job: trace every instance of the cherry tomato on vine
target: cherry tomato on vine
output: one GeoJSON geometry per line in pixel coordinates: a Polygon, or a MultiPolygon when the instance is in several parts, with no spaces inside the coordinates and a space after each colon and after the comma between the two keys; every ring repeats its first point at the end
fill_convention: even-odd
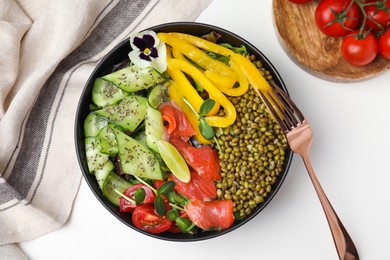
{"type": "Polygon", "coordinates": [[[365,28],[370,29],[370,28],[374,31],[379,31],[383,29],[386,29],[389,25],[390,27],[390,1],[382,2],[371,0],[370,1],[366,1],[366,4],[370,4],[371,5],[366,5],[364,6],[364,10],[367,16],[366,22],[365,24],[365,28]],[[378,26],[379,23],[381,27],[378,26]]]}
{"type": "Polygon", "coordinates": [[[389,59],[390,59],[390,27],[384,34],[379,37],[378,42],[379,48],[379,52],[384,58],[389,59]]]}
{"type": "Polygon", "coordinates": [[[307,3],[313,1],[311,0],[289,0],[289,2],[296,4],[302,4],[307,3]]]}
{"type": "Polygon", "coordinates": [[[345,36],[353,31],[358,24],[360,19],[360,10],[357,4],[353,2],[351,6],[351,0],[322,0],[318,5],[315,11],[315,21],[317,26],[320,31],[326,35],[333,37],[345,36]]]}
{"type": "Polygon", "coordinates": [[[349,63],[355,66],[363,66],[368,64],[374,60],[377,55],[378,51],[378,43],[376,38],[372,32],[364,32],[363,35],[359,34],[359,30],[356,30],[344,38],[342,42],[341,49],[341,53],[345,60],[349,63]]]}
{"type": "Polygon", "coordinates": [[[136,207],[132,215],[132,221],[135,226],[140,229],[151,233],[155,234],[163,232],[167,230],[171,227],[172,223],[166,216],[160,216],[156,214],[153,205],[147,204],[143,204],[136,207]]]}

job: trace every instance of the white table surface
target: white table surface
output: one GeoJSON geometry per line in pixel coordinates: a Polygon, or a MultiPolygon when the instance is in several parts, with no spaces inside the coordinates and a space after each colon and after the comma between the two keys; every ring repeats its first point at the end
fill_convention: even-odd
{"type": "MultiPolygon", "coordinates": [[[[292,97],[307,117],[314,132],[314,140],[311,152],[313,164],[319,179],[330,200],[354,241],[363,260],[390,259],[390,173],[389,169],[390,125],[390,71],[370,80],[357,83],[334,83],[316,78],[303,70],[290,60],[279,44],[273,27],[272,14],[272,0],[255,0],[215,0],[197,20],[225,28],[245,38],[261,50],[272,62],[283,78],[292,97]]],[[[223,236],[206,241],[186,243],[168,242],[151,238],[135,231],[122,224],[97,201],[83,179],[69,220],[61,229],[29,242],[21,243],[20,248],[32,259],[162,259],[185,259],[189,260],[224,259],[298,259],[302,260],[311,259],[321,260],[338,259],[325,217],[300,157],[295,156],[286,180],[273,200],[258,216],[240,228],[223,236]]]]}

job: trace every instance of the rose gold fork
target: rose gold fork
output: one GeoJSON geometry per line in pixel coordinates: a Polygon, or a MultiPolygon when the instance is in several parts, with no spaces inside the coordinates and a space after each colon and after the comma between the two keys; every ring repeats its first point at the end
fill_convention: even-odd
{"type": "Polygon", "coordinates": [[[340,260],[359,260],[358,252],[351,238],[333,208],[321,186],[316,176],[310,160],[309,154],[310,148],[313,138],[312,131],[307,121],[304,116],[291,99],[273,82],[271,84],[274,90],[275,91],[263,93],[257,91],[273,116],[278,123],[285,134],[292,152],[298,153],[302,157],[310,177],[320,201],[326,216],[340,260]]]}

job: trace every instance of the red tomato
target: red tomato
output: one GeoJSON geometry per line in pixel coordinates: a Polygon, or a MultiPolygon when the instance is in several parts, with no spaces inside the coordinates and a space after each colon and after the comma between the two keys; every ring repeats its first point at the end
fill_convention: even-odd
{"type": "Polygon", "coordinates": [[[193,169],[195,169],[200,176],[208,180],[220,180],[221,178],[219,160],[217,151],[212,149],[210,146],[205,146],[197,148],[193,147],[189,143],[184,141],[179,137],[174,137],[169,139],[170,143],[172,143],[182,156],[183,156],[189,166],[190,165],[193,169]]]}
{"type": "Polygon", "coordinates": [[[156,214],[153,205],[148,204],[144,204],[136,207],[132,215],[132,221],[134,225],[138,228],[147,232],[155,234],[163,232],[167,230],[171,227],[172,223],[166,216],[160,216],[156,214]]]}
{"type": "Polygon", "coordinates": [[[313,0],[290,0],[288,1],[296,4],[302,4],[307,3],[313,0]]]}
{"type": "Polygon", "coordinates": [[[368,3],[374,3],[376,4],[368,5],[364,6],[364,9],[368,17],[367,17],[365,25],[366,28],[369,29],[371,28],[374,31],[379,31],[382,29],[386,29],[390,24],[390,13],[385,10],[386,8],[390,10],[390,1],[376,3],[377,1],[370,0],[372,1],[368,1],[368,3]],[[381,28],[376,24],[380,24],[382,28],[381,28]]]}
{"type": "Polygon", "coordinates": [[[217,195],[217,191],[215,183],[213,181],[204,179],[191,168],[191,179],[189,183],[182,182],[178,179],[172,174],[168,178],[168,180],[173,180],[176,184],[174,188],[179,194],[181,194],[191,200],[210,200],[214,199],[217,195]]]}
{"type": "Polygon", "coordinates": [[[390,27],[383,35],[379,37],[378,41],[379,49],[379,53],[385,58],[390,59],[390,27]]]}
{"type": "MultiPolygon", "coordinates": [[[[155,199],[155,193],[147,186],[143,184],[135,184],[126,189],[123,193],[126,196],[134,200],[134,194],[137,189],[142,188],[145,190],[145,198],[142,204],[153,204],[153,203],[155,199]]],[[[133,212],[136,207],[136,205],[132,203],[125,199],[126,198],[121,197],[120,199],[120,203],[119,207],[121,212],[133,212]]]]}
{"type": "Polygon", "coordinates": [[[211,228],[221,229],[225,229],[229,227],[233,224],[234,220],[233,209],[233,204],[231,200],[216,200],[207,202],[195,200],[190,202],[184,207],[189,219],[199,227],[205,230],[209,230],[211,228]]]}
{"type": "Polygon", "coordinates": [[[359,21],[360,14],[360,10],[357,4],[353,3],[351,7],[347,13],[346,10],[351,2],[351,0],[322,0],[318,5],[315,11],[315,20],[316,24],[320,31],[329,36],[334,37],[344,36],[352,32],[353,29],[358,25],[359,21]],[[335,12],[337,13],[337,18],[334,13],[335,12]]]}
{"type": "Polygon", "coordinates": [[[153,185],[154,183],[154,188],[158,189],[161,185],[165,183],[165,181],[163,180],[154,180],[153,185]]]}
{"type": "Polygon", "coordinates": [[[363,66],[368,64],[374,60],[378,52],[378,44],[377,40],[374,35],[370,32],[363,38],[359,34],[359,30],[355,30],[352,34],[345,37],[342,42],[341,49],[341,53],[345,60],[349,63],[356,66],[363,66]]]}
{"type": "Polygon", "coordinates": [[[167,102],[162,104],[159,108],[161,113],[162,113],[163,120],[167,122],[168,124],[167,129],[167,133],[171,136],[178,136],[184,139],[184,140],[188,140],[191,136],[195,136],[196,132],[191,125],[188,120],[184,113],[170,102],[167,102]]]}

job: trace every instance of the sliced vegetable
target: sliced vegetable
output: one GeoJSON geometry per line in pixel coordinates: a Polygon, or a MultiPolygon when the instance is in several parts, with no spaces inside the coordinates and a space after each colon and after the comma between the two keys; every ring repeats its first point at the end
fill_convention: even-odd
{"type": "MultiPolygon", "coordinates": [[[[141,189],[145,192],[145,196],[141,204],[153,204],[154,201],[156,196],[154,192],[147,186],[143,184],[134,184],[126,189],[123,193],[125,196],[131,199],[136,200],[135,195],[137,190],[141,189]]],[[[121,196],[120,200],[120,204],[119,207],[121,212],[133,212],[136,207],[136,205],[125,198],[121,196]]]]}
{"type": "Polygon", "coordinates": [[[213,71],[219,73],[223,76],[230,78],[230,86],[233,86],[237,79],[235,73],[225,64],[219,61],[212,58],[204,52],[199,49],[193,45],[171,34],[165,33],[159,33],[158,35],[161,40],[179,51],[201,67],[207,70],[213,71]]]}
{"type": "Polygon", "coordinates": [[[119,195],[131,185],[131,184],[122,178],[113,171],[107,176],[102,186],[102,192],[105,197],[112,203],[117,206],[119,206],[121,196],[119,195]]]}
{"type": "Polygon", "coordinates": [[[104,166],[105,162],[109,159],[109,155],[101,153],[97,147],[96,148],[95,137],[86,137],[85,140],[86,158],[89,171],[92,174],[94,174],[96,170],[100,169],[104,166]]]}
{"type": "Polygon", "coordinates": [[[134,131],[145,118],[146,110],[147,99],[141,96],[132,95],[127,97],[126,97],[116,104],[108,106],[100,110],[96,111],[97,114],[108,119],[112,123],[120,126],[124,129],[130,131],[134,131]]]}
{"type": "Polygon", "coordinates": [[[132,221],[135,226],[140,229],[150,233],[157,234],[163,232],[167,230],[171,227],[172,223],[166,216],[160,216],[156,214],[153,206],[148,204],[144,204],[136,207],[132,215],[132,221]]]}
{"type": "Polygon", "coordinates": [[[147,67],[141,68],[134,65],[133,66],[127,67],[104,76],[101,78],[111,82],[123,90],[127,92],[133,93],[145,89],[147,89],[157,84],[164,82],[166,80],[156,70],[151,67],[147,67]]]}
{"type": "Polygon", "coordinates": [[[164,127],[162,115],[160,111],[156,109],[154,109],[148,102],[146,106],[145,125],[146,143],[148,147],[157,153],[161,153],[160,152],[158,148],[158,143],[163,137],[164,131],[164,127]]]}
{"type": "Polygon", "coordinates": [[[103,187],[103,185],[105,181],[109,174],[113,171],[115,167],[111,160],[107,160],[103,165],[102,167],[97,169],[95,172],[95,176],[101,190],[103,187]]]}
{"type": "Polygon", "coordinates": [[[153,88],[148,95],[148,101],[151,107],[155,108],[153,109],[158,109],[158,108],[162,103],[170,101],[168,91],[168,86],[165,84],[157,84],[157,85],[153,87],[153,88]]]}
{"type": "MultiPolygon", "coordinates": [[[[168,72],[174,82],[179,86],[178,90],[191,104],[198,112],[200,107],[204,100],[197,91],[191,83],[186,76],[181,70],[181,68],[174,61],[179,61],[183,63],[187,64],[187,66],[193,70],[198,70],[194,66],[185,61],[181,60],[173,59],[169,59],[167,65],[168,63],[168,72]]],[[[218,112],[220,107],[218,103],[217,103],[213,110],[208,115],[214,115],[218,112]]]]}
{"type": "Polygon", "coordinates": [[[120,165],[123,173],[154,180],[161,180],[163,179],[161,170],[160,165],[153,152],[137,141],[124,133],[114,128],[113,130],[115,134],[118,147],[120,161],[120,165]]]}
{"type": "Polygon", "coordinates": [[[192,44],[199,48],[225,56],[229,56],[235,53],[231,50],[227,48],[207,40],[203,39],[199,37],[187,34],[181,33],[169,33],[169,35],[175,36],[192,44]]]}
{"type": "MultiPolygon", "coordinates": [[[[215,101],[217,103],[221,104],[225,112],[225,116],[207,116],[206,120],[211,126],[220,127],[227,127],[231,125],[235,121],[236,117],[236,111],[232,103],[227,99],[225,95],[218,90],[201,72],[192,66],[188,63],[181,60],[171,59],[168,62],[168,68],[178,68],[182,71],[189,75],[203,87],[215,101]]],[[[199,112],[200,107],[203,102],[193,107],[199,112]]],[[[186,95],[184,95],[189,102],[193,105],[193,100],[190,95],[189,100],[186,95]]]]}
{"type": "Polygon", "coordinates": [[[105,126],[100,130],[98,134],[95,138],[95,143],[98,150],[102,153],[110,155],[116,155],[118,152],[118,148],[117,144],[113,130],[108,126],[105,126]]]}
{"type": "Polygon", "coordinates": [[[88,114],[84,122],[84,133],[85,137],[95,137],[102,128],[108,124],[108,121],[95,113],[91,112],[93,113],[88,114]]]}
{"type": "Polygon", "coordinates": [[[112,83],[101,78],[97,78],[96,80],[95,78],[94,84],[92,90],[92,99],[93,103],[100,107],[104,107],[108,105],[114,104],[125,97],[129,95],[130,94],[123,91],[112,83]]]}

